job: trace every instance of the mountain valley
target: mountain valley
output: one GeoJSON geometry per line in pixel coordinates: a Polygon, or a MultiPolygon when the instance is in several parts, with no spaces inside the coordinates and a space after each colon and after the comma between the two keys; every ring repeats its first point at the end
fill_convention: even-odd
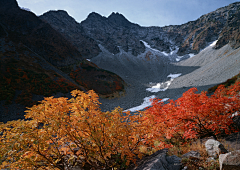
{"type": "Polygon", "coordinates": [[[202,16],[198,19],[181,25],[143,27],[129,21],[121,14],[113,12],[110,16],[106,17],[94,12],[90,13],[86,19],[80,23],[76,22],[66,11],[61,10],[48,12],[38,17],[33,13],[19,8],[15,0],[2,0],[0,4],[0,31],[1,91],[0,106],[1,114],[0,121],[6,121],[14,119],[23,118],[26,103],[32,105],[45,96],[53,95],[57,97],[64,95],[69,97],[69,91],[75,88],[85,91],[94,89],[100,96],[101,107],[103,111],[111,110],[118,106],[126,110],[140,105],[147,106],[151,105],[149,99],[157,97],[163,99],[177,99],[186,91],[192,87],[197,87],[199,91],[205,90],[232,77],[240,72],[240,22],[240,2],[234,3],[202,16]],[[24,102],[16,102],[27,95],[31,96],[24,102]],[[44,86],[38,87],[37,84],[43,83],[46,78],[49,82],[44,86]],[[28,79],[37,80],[33,85],[28,79]],[[57,90],[53,90],[56,85],[57,90]],[[155,90],[146,90],[151,88],[155,90]]]}

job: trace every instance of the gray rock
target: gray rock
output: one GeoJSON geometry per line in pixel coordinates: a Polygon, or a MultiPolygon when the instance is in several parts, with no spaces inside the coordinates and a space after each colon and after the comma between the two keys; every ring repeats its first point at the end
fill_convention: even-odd
{"type": "Polygon", "coordinates": [[[162,149],[164,150],[160,150],[149,156],[141,160],[140,165],[136,167],[131,170],[180,170],[182,165],[181,163],[181,159],[178,157],[174,155],[175,156],[167,156],[168,149],[162,149]]]}
{"type": "Polygon", "coordinates": [[[191,151],[187,153],[183,155],[182,154],[182,158],[186,158],[193,157],[200,158],[200,156],[201,156],[199,152],[195,151],[191,151]]]}
{"type": "Polygon", "coordinates": [[[225,154],[220,154],[219,157],[220,170],[239,170],[240,168],[240,150],[235,150],[237,151],[233,151],[225,154]]]}
{"type": "Polygon", "coordinates": [[[219,157],[217,156],[224,153],[227,153],[228,152],[220,142],[213,139],[208,139],[210,140],[207,140],[205,144],[206,150],[207,151],[209,156],[215,158],[219,157]]]}
{"type": "Polygon", "coordinates": [[[206,161],[209,162],[213,162],[211,161],[215,162],[217,161],[213,158],[215,157],[209,157],[209,159],[208,157],[206,161]]]}

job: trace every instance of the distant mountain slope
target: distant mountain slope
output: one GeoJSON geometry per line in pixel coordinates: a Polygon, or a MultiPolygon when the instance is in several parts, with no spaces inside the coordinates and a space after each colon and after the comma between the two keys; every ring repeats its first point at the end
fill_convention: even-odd
{"type": "MultiPolygon", "coordinates": [[[[111,53],[116,54],[120,52],[118,46],[121,46],[125,51],[129,51],[135,56],[145,51],[145,47],[139,40],[135,35],[135,29],[141,28],[138,24],[133,24],[127,20],[124,16],[118,13],[113,13],[107,18],[100,15],[94,12],[89,14],[88,18],[80,24],[76,25],[75,21],[70,22],[72,17],[65,15],[62,18],[62,21],[68,20],[68,24],[63,26],[68,30],[65,34],[72,35],[76,32],[80,32],[85,37],[90,37],[87,41],[94,41],[99,43],[97,44],[102,44],[105,48],[111,52],[111,53]],[[70,28],[72,24],[75,24],[74,28],[70,28]]],[[[61,32],[62,26],[61,22],[57,22],[55,18],[61,18],[60,16],[62,16],[59,11],[50,11],[39,17],[49,23],[56,29],[61,32]]],[[[72,42],[78,41],[78,36],[76,37],[71,36],[72,42]]],[[[94,48],[87,48],[89,51],[94,53],[94,48]]],[[[82,46],[78,48],[83,48],[82,46]]],[[[90,43],[92,42],[88,42],[88,44],[90,43]]]]}
{"type": "Polygon", "coordinates": [[[1,0],[0,3],[0,95],[0,122],[22,118],[27,105],[29,107],[35,104],[44,97],[55,95],[68,95],[71,90],[77,89],[85,91],[94,89],[100,95],[104,97],[111,97],[124,91],[124,81],[118,75],[102,69],[96,65],[84,59],[79,51],[65,38],[57,31],[51,27],[48,23],[44,22],[31,12],[20,9],[17,4],[16,0],[1,0]]]}
{"type": "Polygon", "coordinates": [[[218,48],[222,47],[228,43],[230,37],[233,37],[232,32],[224,33],[227,30],[239,30],[239,18],[240,2],[237,2],[218,9],[202,16],[198,19],[194,21],[191,21],[185,24],[177,26],[177,25],[173,26],[169,26],[162,28],[166,31],[172,33],[179,33],[184,40],[181,44],[178,54],[183,54],[191,52],[198,53],[202,49],[203,49],[211,42],[215,40],[219,39],[216,47],[218,48]]]}
{"type": "MultiPolygon", "coordinates": [[[[111,53],[116,54],[120,52],[120,48],[129,53],[135,56],[139,55],[145,51],[145,47],[140,40],[143,40],[149,44],[152,48],[169,53],[174,50],[178,49],[177,54],[181,56],[191,53],[196,54],[206,47],[212,41],[219,39],[216,48],[219,48],[231,41],[234,48],[239,47],[239,41],[235,41],[238,36],[239,24],[239,18],[240,2],[236,2],[225,7],[220,8],[210,13],[203,15],[199,19],[180,25],[172,25],[164,27],[142,27],[127,20],[122,14],[114,13],[107,17],[101,16],[100,14],[93,12],[88,15],[87,19],[83,21],[77,26],[82,28],[82,35],[89,37],[96,41],[111,53]]],[[[40,17],[61,31],[61,24],[53,23],[54,18],[60,18],[60,12],[56,11],[50,11],[40,17]]],[[[69,29],[73,23],[67,22],[68,24],[63,26],[68,30],[69,35],[73,34],[77,29],[69,29]]],[[[62,18],[62,22],[66,20],[70,21],[70,16],[65,15],[62,18]]],[[[71,37],[71,42],[77,41],[77,37],[71,37]]],[[[88,50],[92,50],[89,47],[88,50]]],[[[76,22],[74,21],[76,26],[76,22]]]]}
{"type": "Polygon", "coordinates": [[[73,18],[68,15],[66,11],[60,10],[58,11],[51,11],[39,17],[44,21],[47,22],[55,29],[60,33],[75,46],[85,59],[86,58],[91,58],[97,55],[101,52],[100,47],[99,49],[98,44],[94,39],[87,36],[82,26],[76,22],[73,18]]]}
{"type": "Polygon", "coordinates": [[[74,63],[83,59],[79,51],[75,48],[64,38],[48,24],[39,19],[36,15],[28,11],[23,10],[18,7],[15,0],[2,0],[1,3],[4,4],[0,6],[0,23],[3,29],[4,29],[10,33],[9,35],[12,41],[18,43],[22,43],[29,48],[43,57],[49,62],[55,66],[65,66],[74,63]],[[5,6],[6,3],[9,6],[5,6]]]}
{"type": "Polygon", "coordinates": [[[219,36],[219,37],[216,48],[220,48],[224,45],[228,43],[230,43],[231,47],[232,47],[235,49],[239,48],[240,46],[240,11],[239,4],[240,3],[235,3],[231,5],[236,9],[236,12],[229,12],[228,14],[229,16],[225,25],[219,36]],[[234,5],[236,4],[236,6],[234,5]]]}

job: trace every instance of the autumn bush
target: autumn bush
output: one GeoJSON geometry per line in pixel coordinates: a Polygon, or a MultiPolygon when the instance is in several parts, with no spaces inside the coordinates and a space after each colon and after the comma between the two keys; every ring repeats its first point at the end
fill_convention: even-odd
{"type": "Polygon", "coordinates": [[[0,151],[0,168],[35,169],[65,169],[76,165],[87,166],[101,169],[114,168],[123,168],[138,157],[142,156],[138,149],[140,145],[143,145],[144,139],[149,133],[147,129],[139,124],[143,118],[139,115],[130,115],[130,112],[126,113],[122,113],[122,109],[117,108],[110,112],[102,112],[99,107],[98,95],[92,91],[86,93],[76,90],[72,92],[73,98],[69,99],[65,98],[54,98],[52,97],[46,98],[39,104],[28,109],[26,116],[27,121],[19,120],[6,123],[1,125],[0,132],[2,132],[1,136],[0,151]]]}
{"type": "Polygon", "coordinates": [[[197,93],[197,89],[193,88],[184,93],[183,96],[175,101],[171,100],[169,103],[165,104],[158,99],[154,100],[151,107],[143,111],[136,114],[127,113],[123,112],[121,108],[116,108],[112,111],[102,112],[99,106],[98,95],[92,91],[86,93],[76,90],[72,91],[73,98],[69,99],[65,98],[56,98],[50,97],[46,98],[39,104],[27,109],[25,116],[27,120],[22,120],[12,121],[0,125],[0,168],[35,169],[67,169],[73,166],[79,165],[86,169],[94,168],[97,169],[123,169],[143,156],[143,152],[151,153],[159,149],[175,147],[180,148],[189,142],[195,139],[210,136],[219,136],[237,131],[233,125],[232,114],[240,110],[240,82],[238,81],[227,89],[223,86],[219,86],[215,93],[211,96],[207,96],[206,92],[197,93]]]}
{"type": "Polygon", "coordinates": [[[153,124],[153,139],[159,139],[161,147],[171,147],[175,145],[181,146],[193,139],[201,138],[209,136],[219,137],[223,135],[238,131],[233,125],[233,113],[240,111],[240,98],[239,94],[240,90],[240,80],[227,89],[222,85],[217,88],[216,92],[212,96],[208,96],[206,92],[197,93],[197,88],[192,88],[183,94],[184,95],[175,101],[171,100],[169,103],[165,104],[158,99],[155,99],[152,104],[152,107],[148,108],[145,113],[147,113],[146,124],[153,124]]]}

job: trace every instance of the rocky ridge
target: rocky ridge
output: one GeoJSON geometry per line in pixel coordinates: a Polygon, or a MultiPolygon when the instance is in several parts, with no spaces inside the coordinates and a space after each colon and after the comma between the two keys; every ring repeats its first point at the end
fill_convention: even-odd
{"type": "Polygon", "coordinates": [[[51,11],[39,17],[46,22],[47,22],[56,30],[61,34],[77,48],[84,58],[88,59],[98,55],[101,51],[96,40],[93,39],[88,36],[82,26],[75,21],[75,19],[70,16],[69,16],[67,12],[62,10],[57,10],[59,11],[51,11]]]}
{"type": "MultiPolygon", "coordinates": [[[[132,23],[129,21],[121,14],[113,12],[110,16],[106,17],[94,12],[90,13],[86,19],[80,23],[78,25],[75,30],[69,30],[67,34],[70,35],[75,31],[81,31],[81,34],[94,40],[99,44],[100,44],[111,53],[114,54],[120,53],[120,48],[136,57],[145,51],[145,47],[141,40],[145,41],[153,48],[163,52],[169,53],[177,49],[177,55],[181,56],[192,53],[197,54],[211,42],[215,40],[219,39],[216,46],[218,49],[230,42],[232,47],[237,48],[240,44],[237,40],[238,32],[238,27],[240,3],[236,2],[225,7],[220,8],[215,11],[209,13],[202,16],[198,19],[181,25],[173,25],[162,27],[153,26],[151,27],[143,27],[137,24],[132,23]]],[[[60,11],[51,11],[40,16],[40,18],[51,24],[55,28],[60,31],[61,25],[56,22],[53,23],[54,18],[60,18],[60,11]]],[[[65,15],[62,20],[70,20],[70,16],[65,15]]],[[[71,37],[73,42],[79,38],[71,37]]],[[[72,23],[67,22],[70,28],[72,23]]],[[[94,52],[96,49],[89,49],[94,52]]]]}

